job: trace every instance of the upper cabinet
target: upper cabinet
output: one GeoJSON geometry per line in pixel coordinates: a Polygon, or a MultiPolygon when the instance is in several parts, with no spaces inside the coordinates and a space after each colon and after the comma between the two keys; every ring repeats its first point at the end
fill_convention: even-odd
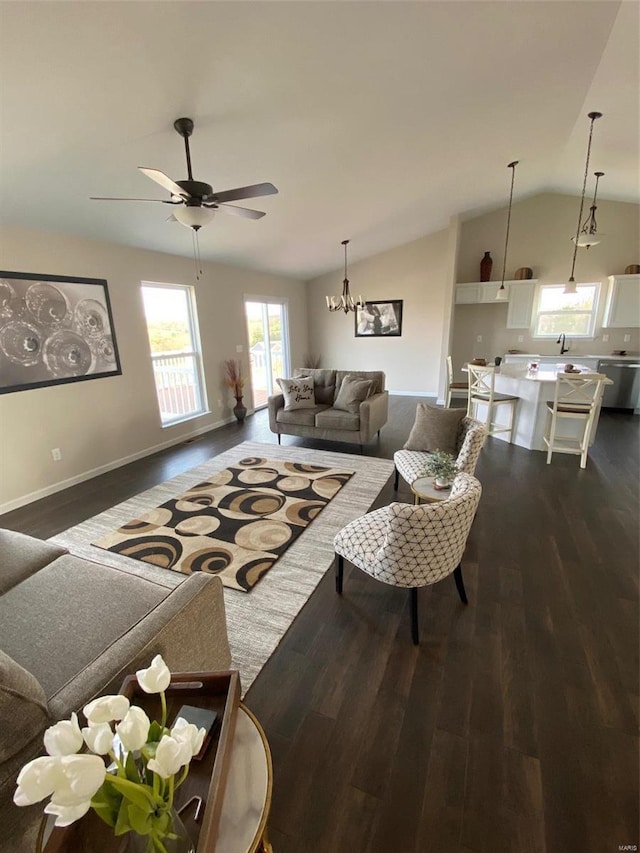
{"type": "Polygon", "coordinates": [[[627,327],[640,328],[640,274],[630,275],[610,276],[608,280],[608,289],[605,307],[603,323],[603,327],[627,327]]]}
{"type": "Polygon", "coordinates": [[[532,313],[537,280],[532,280],[520,281],[512,284],[509,289],[509,303],[507,319],[507,328],[512,329],[529,329],[531,325],[532,313]]]}
{"type": "MultiPolygon", "coordinates": [[[[507,329],[529,329],[531,322],[531,317],[537,279],[519,280],[505,281],[508,299],[507,329]]],[[[463,283],[456,285],[455,296],[455,304],[505,304],[506,300],[502,301],[496,300],[496,295],[500,286],[500,282],[493,281],[489,282],[463,283]]]]}

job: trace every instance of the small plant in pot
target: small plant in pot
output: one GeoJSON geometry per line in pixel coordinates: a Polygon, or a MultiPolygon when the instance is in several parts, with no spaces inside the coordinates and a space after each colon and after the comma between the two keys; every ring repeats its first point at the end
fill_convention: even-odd
{"type": "Polygon", "coordinates": [[[450,487],[458,471],[455,458],[452,454],[441,450],[437,450],[430,454],[426,466],[426,472],[430,475],[434,477],[434,484],[436,488],[446,489],[450,487]]]}

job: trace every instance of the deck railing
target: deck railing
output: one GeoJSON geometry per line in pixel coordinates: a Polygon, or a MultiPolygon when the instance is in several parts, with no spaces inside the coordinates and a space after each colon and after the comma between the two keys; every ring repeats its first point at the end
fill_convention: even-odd
{"type": "Polygon", "coordinates": [[[152,355],[152,362],[159,405],[163,424],[191,415],[199,413],[203,410],[202,399],[200,388],[198,354],[181,354],[176,356],[152,355]]]}

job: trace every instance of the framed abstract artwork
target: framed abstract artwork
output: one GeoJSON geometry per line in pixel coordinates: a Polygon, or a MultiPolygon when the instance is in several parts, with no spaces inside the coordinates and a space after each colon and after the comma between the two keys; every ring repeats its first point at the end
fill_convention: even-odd
{"type": "Polygon", "coordinates": [[[383,337],[400,336],[402,332],[402,318],[403,300],[386,300],[384,301],[367,301],[364,308],[356,310],[355,321],[355,337],[383,337]]]}
{"type": "Polygon", "coordinates": [[[0,394],[54,385],[117,375],[122,373],[117,347],[106,280],[0,271],[0,394]]]}

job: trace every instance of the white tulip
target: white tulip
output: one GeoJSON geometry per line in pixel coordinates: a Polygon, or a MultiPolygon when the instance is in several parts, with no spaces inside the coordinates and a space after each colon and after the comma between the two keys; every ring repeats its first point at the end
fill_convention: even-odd
{"type": "Polygon", "coordinates": [[[76,713],[72,713],[70,720],[63,720],[48,728],[44,734],[44,743],[47,753],[51,756],[59,756],[77,753],[83,744],[83,740],[82,733],[78,724],[78,719],[76,713]]]}
{"type": "Polygon", "coordinates": [[[59,827],[64,827],[69,825],[84,816],[88,811],[91,806],[91,800],[87,800],[74,805],[62,805],[51,801],[44,809],[44,813],[56,815],[55,825],[59,827]]]}
{"type": "Polygon", "coordinates": [[[100,756],[89,754],[78,754],[80,755],[62,756],[57,759],[59,771],[52,795],[52,801],[61,806],[76,806],[91,799],[101,786],[106,774],[106,768],[103,760],[100,756]]]}
{"type": "Polygon", "coordinates": [[[202,728],[198,729],[197,725],[188,723],[184,718],[179,717],[170,733],[173,738],[179,742],[186,743],[190,746],[191,758],[199,753],[206,735],[206,729],[202,728]]]}
{"type": "Polygon", "coordinates": [[[150,724],[150,720],[144,711],[140,708],[136,706],[131,706],[125,717],[116,727],[116,731],[125,750],[129,751],[133,751],[141,749],[147,741],[150,724]]]}
{"type": "Polygon", "coordinates": [[[167,735],[164,735],[157,746],[155,758],[149,760],[147,765],[148,769],[158,774],[161,778],[166,779],[175,774],[183,765],[188,764],[191,759],[191,750],[189,744],[181,742],[167,735]]]}
{"type": "Polygon", "coordinates": [[[96,699],[88,703],[83,710],[86,718],[92,724],[108,723],[114,720],[121,720],[126,714],[129,709],[130,704],[128,698],[122,695],[107,695],[96,699]]]}
{"type": "Polygon", "coordinates": [[[170,671],[166,665],[161,655],[155,655],[149,668],[136,671],[136,675],[138,682],[144,691],[151,694],[165,691],[169,685],[171,677],[170,671]]]}
{"type": "Polygon", "coordinates": [[[109,723],[101,723],[99,724],[91,725],[82,729],[82,733],[85,742],[91,751],[98,755],[106,755],[112,748],[114,734],[109,723]]]}
{"type": "Polygon", "coordinates": [[[44,756],[35,759],[27,763],[20,772],[17,779],[18,786],[14,794],[13,800],[16,805],[21,806],[32,805],[50,795],[54,790],[61,777],[59,765],[59,758],[44,756]]]}

